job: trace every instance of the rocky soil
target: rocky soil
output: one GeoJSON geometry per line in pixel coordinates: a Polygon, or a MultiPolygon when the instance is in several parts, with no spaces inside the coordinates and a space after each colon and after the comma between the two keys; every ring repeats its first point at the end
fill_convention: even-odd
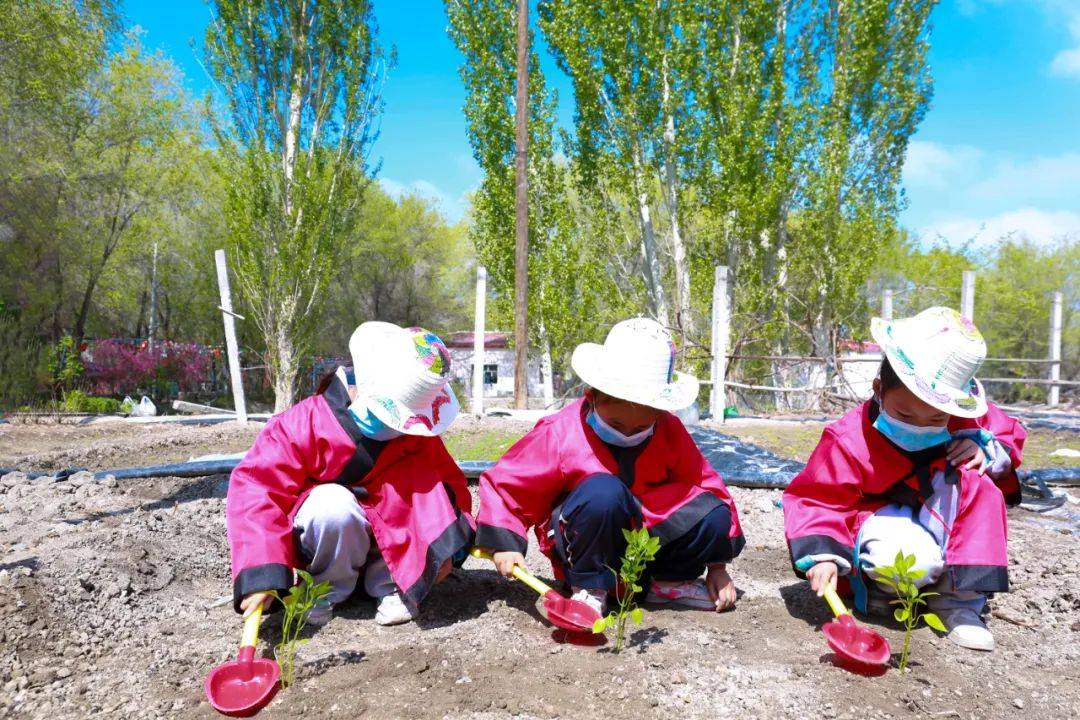
{"type": "MultiPolygon", "coordinates": [[[[432,593],[417,622],[392,629],[375,626],[371,601],[353,599],[300,650],[300,680],[263,710],[260,717],[547,718],[917,718],[1080,718],[1080,543],[1076,522],[1010,510],[1012,593],[993,598],[990,624],[999,644],[992,655],[960,650],[924,627],[915,633],[912,671],[864,678],[835,667],[819,628],[829,611],[791,572],[782,536],[779,491],[735,490],[749,544],[731,570],[742,592],[737,609],[726,614],[650,609],[625,653],[565,644],[539,616],[530,590],[499,578],[486,564],[472,559],[432,593]]],[[[213,716],[201,689],[207,671],[234,654],[241,624],[224,598],[230,591],[223,511],[227,477],[96,482],[88,475],[30,480],[16,472],[0,482],[0,718],[204,718],[213,716]]],[[[132,426],[118,423],[107,426],[0,426],[0,466],[52,469],[82,465],[93,469],[181,460],[193,455],[243,449],[255,430],[229,427],[132,426]]],[[[273,616],[263,625],[263,652],[278,639],[273,616]]],[[[896,649],[903,636],[894,625],[878,625],[896,649]]],[[[529,562],[541,574],[550,576],[550,567],[531,549],[529,562]]]]}

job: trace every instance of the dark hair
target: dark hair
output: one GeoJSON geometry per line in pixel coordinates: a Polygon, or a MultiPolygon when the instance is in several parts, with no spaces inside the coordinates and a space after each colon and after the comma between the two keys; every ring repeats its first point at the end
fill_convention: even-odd
{"type": "Polygon", "coordinates": [[[879,395],[883,395],[890,390],[896,388],[900,387],[902,383],[887,358],[884,358],[879,369],[879,374],[880,384],[879,395]]]}
{"type": "Polygon", "coordinates": [[[322,376],[317,385],[315,391],[314,395],[320,395],[324,394],[331,384],[336,376],[336,370],[329,372],[322,376]]]}

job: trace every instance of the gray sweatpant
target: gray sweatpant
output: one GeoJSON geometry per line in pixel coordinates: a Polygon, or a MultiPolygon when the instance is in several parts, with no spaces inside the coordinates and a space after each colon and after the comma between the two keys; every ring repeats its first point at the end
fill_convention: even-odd
{"type": "Polygon", "coordinates": [[[301,553],[309,561],[308,570],[317,582],[328,581],[332,588],[328,598],[333,605],[342,602],[353,592],[363,572],[365,592],[376,599],[398,592],[383,558],[373,538],[371,527],[362,508],[350,490],[342,485],[327,483],[315,487],[303,502],[294,519],[294,531],[298,536],[301,553]]]}

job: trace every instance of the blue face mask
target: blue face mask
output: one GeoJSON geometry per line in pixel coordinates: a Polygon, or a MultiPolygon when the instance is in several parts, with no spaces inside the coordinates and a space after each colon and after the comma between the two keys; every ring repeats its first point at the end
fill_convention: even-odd
{"type": "Polygon", "coordinates": [[[946,426],[918,426],[903,422],[887,414],[883,407],[879,403],[879,414],[872,426],[897,446],[909,452],[921,451],[947,442],[951,439],[951,435],[946,426]]]}
{"type": "Polygon", "coordinates": [[[351,406],[349,412],[351,416],[357,424],[362,434],[370,439],[378,441],[387,441],[393,439],[404,434],[387,426],[372,413],[369,409],[365,409],[362,416],[357,413],[351,406]]]}
{"type": "Polygon", "coordinates": [[[594,410],[590,410],[585,421],[590,425],[603,442],[620,447],[635,447],[651,437],[654,431],[654,424],[644,430],[633,435],[628,436],[621,433],[607,424],[594,410]]]}

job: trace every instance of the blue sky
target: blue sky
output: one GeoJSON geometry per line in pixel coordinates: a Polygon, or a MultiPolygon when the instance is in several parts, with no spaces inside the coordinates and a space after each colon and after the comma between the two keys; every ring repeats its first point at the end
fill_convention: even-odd
{"type": "MultiPolygon", "coordinates": [[[[1065,233],[1080,233],[1080,0],[944,0],[935,12],[930,61],[936,84],[932,108],[911,144],[903,180],[910,203],[901,220],[928,242],[941,238],[955,245],[974,238],[977,244],[989,243],[1008,231],[1022,233],[1041,243],[1065,233]]],[[[465,95],[457,73],[460,57],[447,36],[442,3],[437,0],[384,1],[375,3],[383,42],[397,47],[399,62],[385,86],[386,109],[373,155],[383,163],[379,179],[391,193],[416,192],[433,198],[452,221],[460,218],[466,207],[465,196],[481,179],[467,142],[461,108],[465,95]]],[[[124,7],[129,23],[143,27],[145,45],[169,54],[184,73],[189,90],[201,96],[211,84],[199,62],[201,42],[211,12],[201,0],[126,0],[124,7]]],[[[569,84],[546,59],[545,72],[562,99],[561,116],[568,124],[571,112],[569,84]]]]}

